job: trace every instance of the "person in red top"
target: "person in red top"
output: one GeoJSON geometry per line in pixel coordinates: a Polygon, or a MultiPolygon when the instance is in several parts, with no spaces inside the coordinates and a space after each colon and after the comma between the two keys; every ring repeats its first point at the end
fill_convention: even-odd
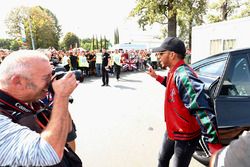
{"type": "Polygon", "coordinates": [[[210,106],[204,91],[204,83],[200,81],[192,68],[185,64],[184,60],[186,51],[184,43],[176,37],[168,37],[163,42],[160,47],[153,49],[153,52],[158,52],[162,67],[168,67],[169,69],[167,77],[163,77],[156,74],[152,67],[149,67],[148,74],[166,87],[164,112],[165,111],[166,132],[159,159],[158,167],[164,167],[169,166],[170,159],[173,157],[173,166],[178,167],[187,167],[191,160],[192,155],[202,134],[205,138],[211,152],[212,154],[223,146],[219,142],[214,112],[210,106]]]}

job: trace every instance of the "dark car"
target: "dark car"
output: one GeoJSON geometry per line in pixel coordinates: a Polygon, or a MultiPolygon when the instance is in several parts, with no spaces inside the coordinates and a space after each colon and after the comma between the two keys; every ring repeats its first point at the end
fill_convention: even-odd
{"type": "MultiPolygon", "coordinates": [[[[212,56],[197,62],[191,65],[197,73],[199,77],[205,84],[205,88],[210,99],[211,104],[213,107],[217,118],[217,122],[221,143],[224,145],[228,145],[231,141],[235,139],[245,130],[250,130],[250,48],[244,48],[225,52],[212,56]]],[[[200,144],[193,156],[197,160],[205,165],[208,165],[211,154],[210,153],[206,146],[206,144],[201,138],[200,144]]]]}

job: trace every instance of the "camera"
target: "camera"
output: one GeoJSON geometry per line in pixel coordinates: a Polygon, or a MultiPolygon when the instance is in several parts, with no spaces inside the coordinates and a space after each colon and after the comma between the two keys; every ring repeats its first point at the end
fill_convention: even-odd
{"type": "MultiPolygon", "coordinates": [[[[64,67],[55,67],[52,72],[52,75],[55,75],[55,79],[57,80],[63,77],[67,72],[64,67]]],[[[72,71],[75,75],[76,79],[77,80],[81,82],[85,81],[84,80],[84,73],[80,70],[74,70],[72,71]]]]}
{"type": "MultiPolygon", "coordinates": [[[[52,75],[55,76],[56,81],[57,80],[62,78],[67,72],[64,67],[57,66],[59,67],[55,67],[52,72],[52,75]]],[[[76,80],[82,83],[84,80],[84,73],[80,70],[73,70],[72,72],[75,74],[76,80]]],[[[54,94],[54,91],[52,85],[52,81],[49,85],[48,90],[50,92],[53,94],[54,94]]]]}

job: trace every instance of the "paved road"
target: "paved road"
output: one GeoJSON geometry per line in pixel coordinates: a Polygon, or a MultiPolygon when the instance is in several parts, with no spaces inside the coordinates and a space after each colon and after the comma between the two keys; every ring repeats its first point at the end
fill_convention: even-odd
{"type": "MultiPolygon", "coordinates": [[[[84,83],[81,83],[73,94],[74,102],[70,106],[70,110],[77,127],[77,152],[83,160],[85,167],[156,167],[158,154],[160,148],[165,127],[163,116],[164,87],[156,82],[144,72],[127,72],[122,74],[122,78],[119,82],[113,77],[110,78],[110,87],[101,87],[101,78],[90,77],[86,79],[84,83]]],[[[204,167],[196,161],[192,159],[191,167],[204,167]]],[[[160,71],[162,74],[164,71],[160,71]]]]}

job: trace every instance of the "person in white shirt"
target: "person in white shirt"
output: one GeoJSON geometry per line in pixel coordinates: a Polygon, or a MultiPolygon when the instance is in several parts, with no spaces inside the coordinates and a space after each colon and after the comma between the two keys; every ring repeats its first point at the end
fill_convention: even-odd
{"type": "Polygon", "coordinates": [[[62,60],[61,59],[62,64],[66,70],[67,71],[71,70],[70,69],[70,64],[69,66],[70,61],[69,56],[69,52],[66,52],[66,54],[64,53],[62,60]]]}
{"type": "Polygon", "coordinates": [[[120,79],[121,65],[122,67],[121,60],[121,52],[120,54],[118,48],[117,50],[116,48],[115,53],[113,53],[114,67],[115,67],[116,79],[119,80],[120,79]]]}
{"type": "Polygon", "coordinates": [[[101,51],[97,51],[96,54],[96,61],[95,65],[96,69],[96,76],[100,77],[101,75],[102,77],[102,55],[101,51]]]}

